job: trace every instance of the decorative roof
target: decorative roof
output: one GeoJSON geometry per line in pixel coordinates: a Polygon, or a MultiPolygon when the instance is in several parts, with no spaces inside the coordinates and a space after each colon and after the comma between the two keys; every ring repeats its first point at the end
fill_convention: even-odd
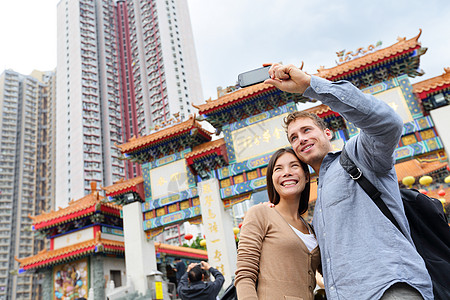
{"type": "Polygon", "coordinates": [[[437,160],[430,162],[420,162],[416,159],[412,159],[407,161],[396,164],[395,168],[399,182],[401,182],[404,177],[408,176],[412,176],[416,178],[436,171],[447,167],[447,163],[441,162],[437,160]]]}
{"type": "Polygon", "coordinates": [[[194,129],[196,129],[206,136],[210,139],[212,134],[204,129],[202,127],[200,123],[195,120],[195,116],[191,115],[188,120],[170,127],[166,128],[154,133],[141,137],[134,137],[130,139],[127,143],[120,145],[116,145],[122,153],[126,153],[133,152],[142,148],[144,148],[150,145],[159,143],[167,140],[174,136],[181,135],[194,129]]]}
{"type": "Polygon", "coordinates": [[[428,95],[444,89],[450,88],[450,67],[448,68],[444,68],[444,73],[441,75],[413,84],[413,92],[419,95],[420,98],[423,99],[427,97],[428,95]]]}
{"type": "Polygon", "coordinates": [[[144,181],[143,176],[137,176],[139,177],[132,178],[128,180],[121,179],[112,185],[106,187],[102,187],[102,188],[105,192],[106,196],[112,196],[125,193],[132,191],[136,192],[136,186],[143,183],[144,181]]]}
{"type": "MultiPolygon", "coordinates": [[[[185,155],[185,159],[189,161],[189,160],[196,159],[194,158],[205,156],[213,152],[217,152],[214,150],[218,150],[221,148],[225,147],[225,142],[224,138],[222,138],[216,140],[205,143],[204,143],[193,148],[193,150],[185,155]]],[[[225,153],[217,153],[222,155],[225,153]]]]}
{"type": "Polygon", "coordinates": [[[320,104],[320,105],[303,110],[306,112],[313,113],[317,115],[322,118],[326,116],[332,115],[337,116],[341,116],[336,112],[334,112],[331,108],[326,105],[322,104],[320,104]]]}
{"type": "Polygon", "coordinates": [[[215,100],[206,100],[206,104],[197,105],[192,105],[199,110],[199,114],[206,114],[212,110],[216,110],[221,107],[229,105],[236,102],[241,101],[247,98],[256,96],[262,93],[274,90],[278,90],[274,86],[262,83],[254,85],[244,88],[242,88],[234,92],[225,95],[215,100]]]}
{"type": "Polygon", "coordinates": [[[193,258],[197,259],[208,260],[207,250],[196,249],[187,247],[183,247],[171,245],[155,242],[155,249],[157,253],[164,253],[175,256],[180,257],[193,258]]]}
{"type": "Polygon", "coordinates": [[[98,232],[97,236],[93,239],[77,244],[54,250],[49,250],[45,249],[37,254],[36,255],[20,259],[16,257],[15,259],[20,263],[20,268],[25,270],[38,269],[72,260],[97,253],[123,255],[125,251],[124,242],[102,239],[100,234],[98,232]]]}
{"type": "Polygon", "coordinates": [[[224,139],[223,138],[217,140],[199,145],[193,148],[193,150],[185,155],[185,158],[189,167],[194,175],[198,175],[204,180],[210,177],[212,171],[223,167],[228,164],[228,158],[226,146],[224,139]]]}
{"type": "MultiPolygon", "coordinates": [[[[399,38],[397,43],[391,46],[373,52],[346,62],[334,67],[327,69],[320,67],[314,75],[331,80],[337,80],[350,74],[360,73],[364,71],[374,72],[373,67],[382,65],[393,60],[392,58],[410,55],[418,57],[426,52],[426,48],[422,48],[418,40],[423,30],[420,30],[419,34],[415,37],[411,39],[399,38]],[[422,50],[412,55],[416,49],[422,50]]],[[[256,97],[267,94],[281,93],[283,95],[289,95],[290,101],[306,101],[302,97],[296,94],[283,93],[273,86],[262,83],[239,89],[214,100],[206,100],[206,104],[197,105],[192,105],[199,110],[199,114],[204,115],[209,115],[227,107],[243,102],[247,99],[256,97]]],[[[414,63],[407,61],[412,65],[408,67],[408,74],[412,76],[421,75],[417,70],[418,59],[414,63]]],[[[378,74],[382,79],[384,77],[378,74]]]]}
{"type": "Polygon", "coordinates": [[[100,195],[96,188],[96,184],[91,183],[92,193],[76,201],[70,201],[68,206],[60,209],[56,211],[44,212],[40,215],[36,216],[29,216],[33,221],[33,225],[35,230],[43,229],[54,226],[87,216],[99,211],[107,214],[120,215],[121,207],[112,203],[106,202],[104,197],[100,195]]]}
{"type": "Polygon", "coordinates": [[[421,45],[418,41],[419,37],[421,36],[422,30],[420,30],[419,34],[414,38],[407,40],[404,38],[398,38],[398,42],[390,47],[384,48],[366,55],[352,60],[332,68],[326,69],[322,67],[317,70],[319,72],[315,75],[326,79],[333,80],[337,78],[342,77],[350,73],[354,73],[367,68],[373,65],[380,64],[387,61],[393,57],[401,55],[415,50],[421,47],[421,45]]]}

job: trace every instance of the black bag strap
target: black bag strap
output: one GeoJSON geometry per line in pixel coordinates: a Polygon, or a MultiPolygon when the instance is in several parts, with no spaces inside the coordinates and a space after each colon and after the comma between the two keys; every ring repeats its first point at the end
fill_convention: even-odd
{"type": "Polygon", "coordinates": [[[389,209],[381,198],[381,194],[375,186],[364,176],[362,172],[349,157],[345,149],[345,144],[340,155],[340,164],[353,180],[357,182],[362,188],[370,197],[376,205],[381,211],[396,227],[400,232],[404,235],[399,225],[389,209]]]}

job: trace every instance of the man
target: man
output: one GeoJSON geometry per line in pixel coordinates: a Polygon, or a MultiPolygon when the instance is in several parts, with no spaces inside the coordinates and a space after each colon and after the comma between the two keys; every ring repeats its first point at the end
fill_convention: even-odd
{"type": "MultiPolygon", "coordinates": [[[[299,158],[310,165],[318,175],[318,195],[314,209],[313,223],[321,251],[322,266],[325,282],[327,299],[423,299],[433,299],[432,284],[422,259],[416,251],[409,234],[407,238],[387,219],[359,185],[353,181],[339,163],[340,151],[333,152],[331,144],[332,133],[321,119],[315,115],[302,112],[296,112],[286,116],[285,123],[288,139],[299,158]]],[[[350,139],[345,146],[349,156],[361,170],[364,175],[382,192],[382,197],[404,232],[409,233],[409,226],[403,210],[394,164],[393,154],[402,132],[403,124],[399,116],[386,104],[370,95],[365,94],[348,82],[343,81],[333,82],[309,75],[292,65],[273,64],[269,71],[271,78],[264,82],[287,92],[302,94],[307,97],[316,99],[327,105],[361,129],[360,134],[350,139]]]]}
{"type": "Polygon", "coordinates": [[[178,284],[183,274],[184,275],[186,272],[186,267],[184,262],[179,258],[176,258],[174,259],[175,267],[174,269],[176,273],[176,278],[177,284],[178,284]]]}
{"type": "Polygon", "coordinates": [[[224,277],[217,269],[213,268],[206,262],[202,261],[201,264],[193,263],[189,264],[187,271],[181,278],[178,288],[178,294],[182,300],[215,300],[224,282],[224,277]],[[205,278],[205,270],[210,272],[214,277],[215,281],[210,281],[204,282],[205,278]]]}

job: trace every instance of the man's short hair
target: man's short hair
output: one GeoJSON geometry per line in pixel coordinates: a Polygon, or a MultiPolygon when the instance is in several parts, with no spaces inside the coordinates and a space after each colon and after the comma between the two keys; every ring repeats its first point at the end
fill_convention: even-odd
{"type": "Polygon", "coordinates": [[[197,282],[202,280],[203,271],[202,271],[201,267],[197,265],[198,266],[193,267],[188,273],[188,277],[190,282],[192,283],[197,282]]]}
{"type": "Polygon", "coordinates": [[[322,119],[320,117],[313,113],[302,111],[296,111],[291,113],[290,113],[284,118],[284,122],[283,127],[287,134],[289,124],[298,119],[303,118],[308,118],[312,119],[316,126],[317,125],[320,129],[324,130],[328,128],[327,123],[322,119]]]}

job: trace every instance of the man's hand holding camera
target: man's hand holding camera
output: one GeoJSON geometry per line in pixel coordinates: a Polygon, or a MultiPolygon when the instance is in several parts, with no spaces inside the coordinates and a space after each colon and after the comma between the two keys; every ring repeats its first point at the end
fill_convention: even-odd
{"type": "Polygon", "coordinates": [[[201,263],[193,263],[189,264],[188,269],[187,267],[187,272],[188,272],[193,268],[200,265],[201,269],[208,271],[211,267],[207,262],[203,261],[199,262],[201,263]]]}

